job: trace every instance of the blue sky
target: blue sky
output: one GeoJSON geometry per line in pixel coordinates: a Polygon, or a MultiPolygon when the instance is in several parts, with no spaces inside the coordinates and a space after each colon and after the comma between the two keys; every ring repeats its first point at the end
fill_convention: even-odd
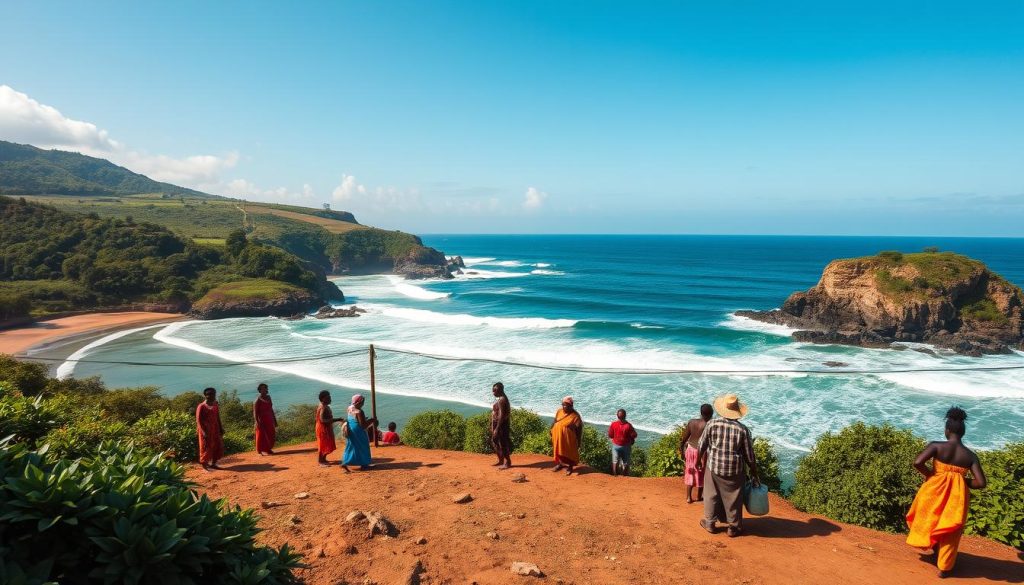
{"type": "Polygon", "coordinates": [[[1024,2],[994,2],[970,12],[962,2],[864,3],[827,7],[821,3],[393,2],[178,2],[168,3],[8,2],[0,10],[0,138],[98,154],[154,177],[237,197],[350,209],[364,222],[421,233],[488,232],[899,234],[1024,236],[1024,2]]]}

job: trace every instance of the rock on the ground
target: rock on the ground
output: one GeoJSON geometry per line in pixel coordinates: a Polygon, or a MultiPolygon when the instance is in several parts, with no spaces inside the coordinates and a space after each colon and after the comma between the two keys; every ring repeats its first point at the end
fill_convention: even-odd
{"type": "Polygon", "coordinates": [[[538,566],[532,563],[522,562],[513,562],[510,569],[512,573],[523,576],[543,577],[543,573],[538,566]]]}
{"type": "Polygon", "coordinates": [[[281,505],[280,503],[273,501],[262,501],[260,505],[263,509],[267,509],[279,506],[281,505]]]}
{"type": "Polygon", "coordinates": [[[301,523],[301,518],[298,516],[293,514],[289,518],[289,520],[292,524],[296,524],[301,523]]]}
{"type": "Polygon", "coordinates": [[[356,510],[349,513],[346,517],[346,522],[351,523],[357,523],[365,519],[367,517],[362,511],[356,510]]]}
{"type": "Polygon", "coordinates": [[[410,569],[404,581],[404,585],[419,585],[421,582],[419,575],[423,571],[423,567],[421,561],[417,560],[410,569]]]}
{"type": "Polygon", "coordinates": [[[367,312],[367,311],[355,305],[347,308],[335,308],[329,305],[323,305],[312,317],[319,319],[347,318],[356,317],[367,312]]]}
{"type": "Polygon", "coordinates": [[[307,499],[310,495],[306,492],[299,492],[294,495],[295,500],[296,499],[307,499]]]}
{"type": "Polygon", "coordinates": [[[452,502],[458,504],[463,504],[471,502],[473,500],[473,496],[469,493],[461,493],[453,496],[452,502]]]}
{"type": "Polygon", "coordinates": [[[491,539],[495,540],[499,540],[499,535],[495,532],[487,532],[485,536],[491,539]]]}
{"type": "Polygon", "coordinates": [[[372,538],[374,535],[379,534],[383,536],[392,536],[396,531],[392,523],[381,514],[376,512],[371,512],[366,515],[366,519],[368,524],[368,538],[372,538]]]}
{"type": "Polygon", "coordinates": [[[523,483],[527,482],[527,478],[525,474],[521,473],[515,473],[512,478],[511,481],[515,483],[523,483]]]}
{"type": "Polygon", "coordinates": [[[420,545],[424,545],[428,542],[426,538],[421,536],[414,541],[415,544],[420,545]]]}

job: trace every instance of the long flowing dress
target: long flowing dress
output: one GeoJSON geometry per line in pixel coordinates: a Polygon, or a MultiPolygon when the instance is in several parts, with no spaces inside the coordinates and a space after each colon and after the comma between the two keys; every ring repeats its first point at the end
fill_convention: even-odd
{"type": "Polygon", "coordinates": [[[317,409],[316,413],[315,430],[318,446],[318,450],[319,454],[324,455],[330,454],[336,450],[336,442],[332,423],[326,424],[322,422],[323,415],[325,408],[328,418],[333,418],[332,414],[328,406],[321,404],[317,409]]]}
{"type": "Polygon", "coordinates": [[[256,423],[255,424],[255,443],[256,451],[260,453],[272,451],[276,438],[276,434],[275,417],[271,398],[267,395],[266,399],[259,397],[255,400],[254,407],[256,423]]]}
{"type": "Polygon", "coordinates": [[[369,440],[367,433],[363,431],[356,415],[357,409],[350,407],[347,412],[347,421],[349,432],[347,437],[342,461],[341,465],[357,465],[361,467],[370,465],[371,459],[369,440]]]}
{"type": "Polygon", "coordinates": [[[582,419],[576,411],[567,414],[563,408],[555,412],[555,422],[551,431],[554,461],[558,464],[576,466],[579,462],[579,442],[576,429],[582,427],[582,419]]]}
{"type": "Polygon", "coordinates": [[[920,487],[906,517],[909,529],[907,544],[922,549],[937,547],[937,568],[942,571],[950,571],[954,566],[969,506],[970,493],[964,477],[969,469],[943,463],[933,458],[934,473],[920,487]]]}
{"type": "Polygon", "coordinates": [[[201,463],[206,464],[218,460],[223,457],[223,441],[219,419],[219,405],[215,403],[211,406],[204,401],[197,406],[196,413],[197,430],[199,449],[199,459],[201,463]],[[205,431],[206,438],[203,437],[205,431]]]}

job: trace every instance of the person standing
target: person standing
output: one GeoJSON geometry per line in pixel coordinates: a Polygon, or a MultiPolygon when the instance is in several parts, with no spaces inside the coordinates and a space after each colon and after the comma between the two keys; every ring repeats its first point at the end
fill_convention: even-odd
{"type": "Polygon", "coordinates": [[[738,420],[747,414],[749,408],[734,394],[726,394],[715,399],[713,408],[721,417],[707,422],[698,444],[698,468],[704,475],[704,518],[699,521],[704,529],[713,534],[717,532],[716,522],[723,521],[728,524],[728,537],[737,537],[742,533],[743,489],[746,478],[745,466],[749,468],[752,484],[756,487],[760,485],[750,431],[738,420]]]}
{"type": "Polygon", "coordinates": [[[276,438],[277,421],[267,383],[260,383],[257,389],[258,395],[253,405],[253,414],[255,426],[255,442],[256,450],[259,455],[267,454],[274,455],[273,449],[276,438]]]}
{"type": "Polygon", "coordinates": [[[330,406],[332,399],[329,390],[322,390],[319,394],[319,404],[316,411],[315,432],[318,448],[318,464],[322,467],[327,467],[328,463],[326,457],[336,450],[336,441],[333,426],[333,424],[342,420],[341,418],[334,418],[330,406]]]}
{"type": "Polygon", "coordinates": [[[221,469],[217,464],[218,460],[223,457],[223,439],[224,429],[219,414],[219,405],[216,399],[216,389],[209,387],[203,390],[205,400],[196,407],[196,417],[199,451],[199,460],[205,472],[211,469],[221,469]]]}
{"type": "Polygon", "coordinates": [[[953,407],[946,412],[945,433],[946,441],[929,443],[916,459],[912,466],[926,478],[918,491],[906,517],[909,529],[907,544],[922,549],[935,549],[940,579],[947,577],[955,565],[959,544],[969,509],[970,489],[983,489],[987,482],[979,460],[976,454],[962,444],[962,438],[966,432],[965,421],[968,415],[960,407],[953,407]],[[965,477],[969,471],[972,478],[968,481],[965,477]],[[933,465],[928,466],[929,459],[933,465]]]}
{"type": "Polygon", "coordinates": [[[612,441],[612,455],[611,472],[613,476],[618,475],[621,465],[622,475],[628,476],[631,462],[631,451],[637,437],[637,433],[632,425],[626,419],[626,412],[623,408],[616,412],[617,420],[609,425],[608,436],[612,441]]]}
{"type": "Polygon", "coordinates": [[[711,404],[702,404],[700,408],[700,417],[689,420],[681,433],[679,452],[685,463],[684,482],[686,486],[687,502],[689,504],[696,500],[699,501],[703,499],[703,488],[704,476],[703,471],[698,470],[698,453],[699,441],[704,431],[707,422],[712,418],[713,412],[711,404]],[[696,498],[693,497],[693,492],[696,488],[696,498]]]}
{"type": "Polygon", "coordinates": [[[555,419],[551,429],[553,453],[554,460],[556,464],[552,471],[556,472],[568,467],[566,475],[571,475],[580,458],[579,453],[579,446],[581,441],[583,422],[579,414],[574,410],[574,401],[570,395],[563,398],[561,407],[555,414],[555,419]]]}
{"type": "Polygon", "coordinates": [[[371,468],[371,456],[369,442],[369,437],[366,431],[371,427],[376,428],[377,419],[373,418],[367,419],[361,408],[365,401],[363,395],[357,394],[352,397],[350,405],[347,409],[347,427],[346,442],[341,466],[348,474],[350,465],[358,465],[362,471],[371,468]]]}
{"type": "Polygon", "coordinates": [[[492,387],[492,394],[496,399],[492,407],[490,426],[491,439],[492,447],[497,457],[497,461],[494,465],[500,470],[511,468],[511,461],[510,457],[512,449],[510,433],[510,404],[501,382],[497,382],[492,387]]]}

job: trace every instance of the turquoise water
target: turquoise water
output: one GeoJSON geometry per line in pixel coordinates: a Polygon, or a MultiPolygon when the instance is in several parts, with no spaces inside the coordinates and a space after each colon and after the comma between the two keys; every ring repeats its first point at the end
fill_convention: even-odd
{"type": "MultiPolygon", "coordinates": [[[[639,428],[661,433],[695,415],[701,403],[733,391],[750,405],[749,424],[755,434],[774,439],[787,463],[809,448],[820,434],[859,420],[908,427],[930,439],[941,438],[943,412],[954,403],[969,411],[968,443],[982,448],[1024,439],[1024,375],[1023,371],[874,374],[870,375],[739,373],[735,371],[828,370],[823,361],[842,361],[857,369],[1024,365],[1024,354],[973,359],[941,352],[897,351],[793,343],[783,328],[730,317],[736,309],[768,309],[779,306],[789,293],[814,285],[828,260],[892,249],[913,252],[932,245],[977,257],[1018,285],[1024,283],[1024,239],[649,236],[426,236],[425,243],[467,259],[467,274],[452,281],[410,282],[387,276],[348,277],[336,280],[349,299],[370,312],[356,319],[284,321],[270,318],[176,323],[128,333],[79,352],[91,360],[222,363],[316,356],[359,350],[374,342],[382,350],[376,363],[381,419],[402,421],[434,399],[448,401],[466,412],[490,404],[490,384],[503,380],[514,404],[550,416],[563,396],[571,393],[586,420],[607,424],[621,406],[639,428]],[[583,372],[493,363],[507,361],[551,368],[696,369],[703,373],[635,375],[583,372]],[[466,359],[451,361],[393,352],[388,349],[466,359]]],[[[73,376],[101,375],[112,386],[154,384],[170,394],[211,385],[253,395],[257,381],[268,380],[278,405],[315,401],[316,391],[327,386],[342,395],[368,388],[367,355],[360,353],[307,361],[227,368],[77,365],[73,376]]]]}

